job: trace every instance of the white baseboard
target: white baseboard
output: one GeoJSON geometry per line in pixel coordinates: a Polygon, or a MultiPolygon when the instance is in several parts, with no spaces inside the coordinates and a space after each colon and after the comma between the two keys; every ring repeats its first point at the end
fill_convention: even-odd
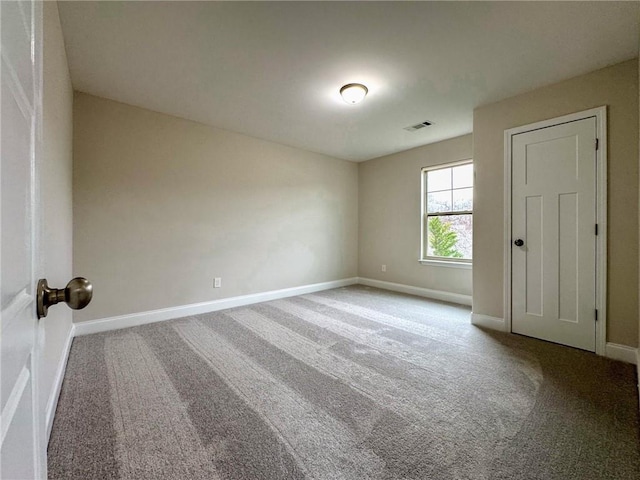
{"type": "Polygon", "coordinates": [[[226,298],[212,301],[167,308],[76,323],[75,328],[75,336],[79,336],[125,328],[210,312],[294,296],[357,284],[358,277],[344,279],[252,294],[226,298]]]}
{"type": "Polygon", "coordinates": [[[507,332],[507,326],[505,320],[502,318],[489,316],[487,315],[472,313],[471,316],[471,324],[482,327],[503,332],[507,332]]]}
{"type": "Polygon", "coordinates": [[[65,342],[60,360],[57,367],[52,389],[46,407],[46,431],[47,445],[50,438],[54,418],[63,382],[70,350],[75,333],[75,326],[72,324],[65,342]]]}
{"type": "Polygon", "coordinates": [[[612,359],[617,360],[636,365],[638,364],[638,350],[639,349],[623,345],[612,343],[607,342],[605,348],[605,357],[612,359]]]}
{"type": "Polygon", "coordinates": [[[407,285],[377,280],[368,278],[360,277],[357,283],[364,285],[408,294],[420,296],[442,301],[466,305],[471,306],[472,302],[472,297],[469,295],[459,294],[450,292],[435,290],[407,285]]]}

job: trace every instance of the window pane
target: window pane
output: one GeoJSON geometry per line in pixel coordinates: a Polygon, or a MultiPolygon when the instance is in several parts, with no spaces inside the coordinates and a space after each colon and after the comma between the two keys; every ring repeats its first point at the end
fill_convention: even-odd
{"type": "Polygon", "coordinates": [[[463,210],[473,210],[473,188],[463,188],[465,189],[453,190],[453,209],[458,211],[463,210]]]}
{"type": "Polygon", "coordinates": [[[466,165],[459,166],[457,167],[453,167],[453,188],[473,187],[473,164],[468,164],[466,165]]]}
{"type": "Polygon", "coordinates": [[[451,211],[452,207],[451,191],[449,190],[443,192],[427,193],[427,213],[444,212],[451,211]]]}
{"type": "Polygon", "coordinates": [[[443,168],[445,169],[433,170],[427,172],[427,191],[430,192],[440,191],[444,190],[451,189],[451,168],[443,168]]]}
{"type": "Polygon", "coordinates": [[[428,241],[427,252],[428,256],[453,258],[472,259],[472,214],[466,215],[436,216],[428,217],[428,226],[427,237],[428,241]]]}

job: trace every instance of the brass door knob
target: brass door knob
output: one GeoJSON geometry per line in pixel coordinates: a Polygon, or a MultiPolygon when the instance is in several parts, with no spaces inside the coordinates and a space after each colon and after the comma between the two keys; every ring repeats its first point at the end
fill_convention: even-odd
{"type": "Polygon", "coordinates": [[[80,277],[76,277],[69,282],[64,289],[57,289],[49,287],[46,279],[39,279],[37,287],[37,315],[39,319],[47,316],[49,307],[61,302],[65,302],[71,309],[81,309],[87,306],[90,302],[92,298],[92,285],[86,278],[80,277]]]}

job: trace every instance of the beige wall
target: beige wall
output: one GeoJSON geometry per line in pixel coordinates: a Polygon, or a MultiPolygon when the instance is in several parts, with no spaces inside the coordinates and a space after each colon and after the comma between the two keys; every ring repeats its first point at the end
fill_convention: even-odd
{"type": "Polygon", "coordinates": [[[503,196],[504,130],[539,121],[604,105],[608,106],[608,325],[607,341],[635,347],[638,337],[638,98],[638,60],[632,60],[495,103],[477,108],[474,112],[474,155],[476,174],[474,214],[474,232],[473,307],[474,313],[503,318],[503,196]]]}
{"type": "Polygon", "coordinates": [[[357,229],[358,169],[356,164],[276,144],[85,94],[75,94],[74,108],[74,273],[86,276],[94,283],[94,300],[85,310],[76,312],[74,321],[83,321],[357,276],[357,229]],[[213,277],[222,277],[222,289],[213,289],[213,277]]]}
{"type": "MultiPolygon", "coordinates": [[[[42,256],[43,268],[50,286],[61,288],[71,279],[72,265],[72,114],[73,96],[56,2],[44,2],[44,48],[43,69],[44,81],[43,104],[43,152],[41,168],[41,195],[43,206],[42,256]]],[[[46,413],[46,406],[53,391],[55,376],[72,324],[72,312],[65,304],[50,309],[47,317],[40,322],[44,343],[39,374],[41,407],[46,413]]]]}
{"type": "Polygon", "coordinates": [[[418,261],[420,257],[421,215],[421,168],[439,164],[472,158],[472,135],[467,135],[364,162],[359,164],[359,276],[374,279],[467,295],[471,295],[472,270],[421,265],[418,261]],[[381,272],[381,264],[386,264],[387,272],[381,272]]]}

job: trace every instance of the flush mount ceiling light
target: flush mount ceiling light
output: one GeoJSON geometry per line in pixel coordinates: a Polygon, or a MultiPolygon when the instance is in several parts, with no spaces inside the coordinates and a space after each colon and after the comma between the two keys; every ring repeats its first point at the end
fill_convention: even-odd
{"type": "Polygon", "coordinates": [[[340,93],[344,101],[349,104],[355,104],[360,102],[364,99],[368,92],[368,89],[365,85],[357,83],[351,83],[346,85],[345,85],[340,89],[340,93]]]}

